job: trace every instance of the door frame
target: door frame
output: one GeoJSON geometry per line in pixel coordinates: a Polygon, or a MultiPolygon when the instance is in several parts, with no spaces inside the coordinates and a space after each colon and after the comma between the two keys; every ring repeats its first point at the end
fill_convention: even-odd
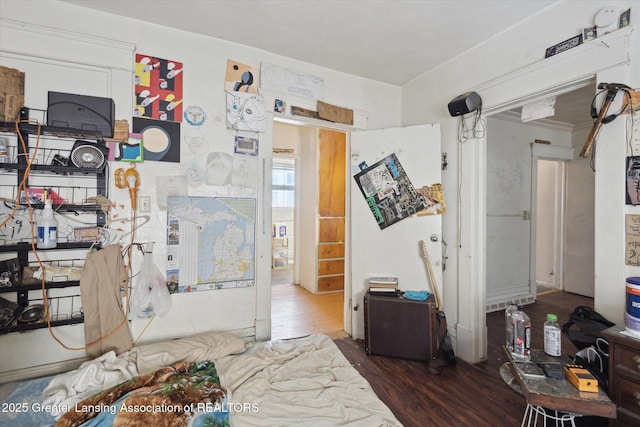
{"type": "MultiPolygon", "coordinates": [[[[350,210],[351,196],[350,186],[345,184],[345,230],[344,281],[344,288],[343,327],[346,334],[351,336],[353,328],[352,323],[351,308],[352,304],[351,289],[351,244],[350,240],[351,232],[350,210]]],[[[333,131],[345,133],[346,156],[345,169],[345,183],[350,183],[350,164],[349,159],[351,151],[350,133],[359,130],[353,127],[330,122],[326,122],[311,118],[300,116],[294,119],[287,117],[273,115],[273,121],[275,122],[316,129],[324,128],[333,131]]],[[[294,281],[300,278],[299,265],[294,272],[294,281]]],[[[299,209],[296,202],[295,212],[296,210],[295,219],[299,222],[299,209]]],[[[296,239],[296,251],[300,250],[300,242],[296,239]]],[[[298,179],[298,174],[296,174],[296,184],[298,179]]],[[[300,264],[294,260],[294,265],[300,264]]],[[[300,253],[296,253],[295,257],[298,257],[300,253]]]]}
{"type": "MultiPolygon", "coordinates": [[[[485,307],[486,299],[485,261],[486,207],[484,201],[486,197],[486,139],[459,144],[459,170],[465,170],[459,177],[459,190],[461,195],[458,199],[459,225],[460,232],[458,250],[458,314],[456,350],[460,358],[474,364],[487,359],[487,341],[485,307]]],[[[586,44],[496,78],[474,88],[483,98],[483,115],[489,116],[529,103],[574,90],[591,81],[628,81],[628,74],[630,29],[622,29],[603,37],[599,42],[605,41],[608,48],[604,50],[598,42],[586,44]]],[[[596,239],[605,232],[602,227],[617,226],[622,216],[623,206],[618,206],[611,194],[604,206],[612,206],[607,213],[596,209],[596,239]]],[[[615,281],[624,275],[624,266],[605,263],[609,256],[603,256],[600,264],[596,251],[596,298],[598,294],[598,282],[615,281]]],[[[596,173],[596,194],[605,194],[605,189],[617,176],[606,176],[596,173]]],[[[621,131],[625,124],[612,123],[608,126],[616,130],[608,132],[608,136],[601,135],[601,144],[609,148],[609,141],[621,131]]],[[[618,147],[603,155],[603,161],[608,162],[623,149],[618,147]]],[[[624,243],[620,242],[619,257],[623,257],[624,243]]]]}

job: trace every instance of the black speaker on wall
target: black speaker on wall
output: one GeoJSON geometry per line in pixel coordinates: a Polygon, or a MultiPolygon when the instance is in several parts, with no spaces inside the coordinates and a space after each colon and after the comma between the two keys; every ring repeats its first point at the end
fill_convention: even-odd
{"type": "Polygon", "coordinates": [[[449,112],[452,117],[463,115],[474,111],[483,104],[480,96],[475,92],[467,92],[455,98],[449,102],[448,107],[449,112]]]}

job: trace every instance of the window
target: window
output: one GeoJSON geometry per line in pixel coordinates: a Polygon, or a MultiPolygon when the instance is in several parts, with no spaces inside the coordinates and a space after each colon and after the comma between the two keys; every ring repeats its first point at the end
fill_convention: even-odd
{"type": "Polygon", "coordinates": [[[293,208],[295,204],[295,195],[294,191],[295,187],[295,165],[293,160],[285,159],[273,159],[272,178],[272,207],[288,207],[293,208]]]}

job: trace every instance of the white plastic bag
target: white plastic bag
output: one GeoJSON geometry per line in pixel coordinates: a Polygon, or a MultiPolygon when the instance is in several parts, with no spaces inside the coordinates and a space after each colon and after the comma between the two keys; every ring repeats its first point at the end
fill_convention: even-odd
{"type": "Polygon", "coordinates": [[[166,284],[166,280],[154,262],[152,253],[148,252],[144,254],[141,270],[138,276],[131,300],[131,304],[129,316],[130,320],[137,318],[148,318],[155,315],[162,316],[166,314],[170,309],[172,305],[172,300],[166,284]]]}

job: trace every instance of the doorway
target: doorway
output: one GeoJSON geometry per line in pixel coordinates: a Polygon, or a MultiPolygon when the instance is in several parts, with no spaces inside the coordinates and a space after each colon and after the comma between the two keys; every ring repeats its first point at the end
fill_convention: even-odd
{"type": "Polygon", "coordinates": [[[296,234],[295,229],[295,195],[296,163],[295,158],[274,155],[272,162],[272,220],[273,224],[272,235],[272,286],[294,284],[293,276],[296,234]]]}
{"type": "Polygon", "coordinates": [[[536,209],[535,232],[535,271],[536,295],[563,289],[563,253],[565,188],[565,162],[560,160],[538,159],[534,158],[536,174],[535,203],[536,209]]]}
{"type": "MultiPolygon", "coordinates": [[[[322,131],[315,126],[275,122],[274,127],[272,174],[272,275],[271,298],[272,339],[281,339],[297,337],[315,333],[323,333],[335,338],[346,336],[344,318],[345,294],[343,289],[324,293],[322,287],[318,287],[316,277],[320,267],[315,268],[316,263],[320,264],[317,252],[317,225],[314,221],[318,207],[319,199],[316,189],[321,181],[320,173],[327,168],[318,168],[317,150],[313,149],[322,131]]],[[[347,190],[343,189],[341,195],[344,199],[347,190]]]]}
{"type": "Polygon", "coordinates": [[[524,123],[521,119],[521,107],[489,117],[488,124],[486,180],[487,184],[486,201],[486,312],[502,310],[512,299],[521,304],[534,302],[540,285],[542,290],[561,289],[592,297],[595,280],[593,270],[586,268],[593,263],[594,251],[593,223],[594,219],[594,180],[588,159],[574,158],[592,125],[589,109],[595,90],[593,81],[580,88],[556,97],[555,115],[524,123]]]}

